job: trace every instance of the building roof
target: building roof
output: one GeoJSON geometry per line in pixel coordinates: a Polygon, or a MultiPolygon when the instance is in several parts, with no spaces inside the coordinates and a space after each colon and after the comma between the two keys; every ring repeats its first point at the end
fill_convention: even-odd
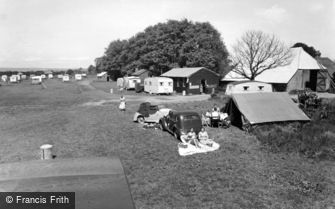
{"type": "Polygon", "coordinates": [[[319,60],[317,61],[327,68],[328,71],[331,76],[333,75],[334,72],[335,74],[335,62],[330,59],[331,58],[325,57],[319,57],[315,59],[319,60]]]}
{"type": "Polygon", "coordinates": [[[251,124],[265,123],[270,122],[293,121],[308,121],[310,120],[304,113],[292,100],[289,95],[285,92],[272,92],[270,93],[265,93],[243,94],[232,94],[232,98],[235,104],[239,110],[251,124]]]}
{"type": "Polygon", "coordinates": [[[216,73],[204,67],[191,67],[187,68],[174,68],[167,72],[166,72],[160,76],[167,77],[180,77],[187,78],[194,74],[195,73],[202,69],[205,69],[216,74],[216,73]]]}
{"type": "Polygon", "coordinates": [[[131,76],[139,76],[144,73],[148,72],[149,71],[145,69],[141,69],[139,70],[138,70],[131,74],[131,76]]]}
{"type": "MultiPolygon", "coordinates": [[[[297,70],[322,70],[326,68],[318,63],[314,58],[304,51],[302,47],[296,48],[291,48],[292,55],[292,59],[288,65],[283,66],[272,69],[265,71],[256,77],[254,80],[269,83],[288,83],[292,77],[293,77],[297,70]]],[[[246,79],[231,70],[221,81],[235,81],[246,80],[246,79]]]]}

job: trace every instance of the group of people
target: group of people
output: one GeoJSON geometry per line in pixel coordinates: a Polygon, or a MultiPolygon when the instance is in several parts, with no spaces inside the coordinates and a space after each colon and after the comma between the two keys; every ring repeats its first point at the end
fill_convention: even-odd
{"type": "Polygon", "coordinates": [[[216,121],[223,121],[227,119],[228,118],[228,114],[220,111],[220,110],[215,103],[214,106],[212,109],[213,110],[208,110],[205,114],[205,119],[208,124],[213,124],[211,123],[215,120],[216,121]]]}
{"type": "Polygon", "coordinates": [[[200,143],[204,145],[211,146],[211,145],[213,141],[214,140],[210,139],[208,134],[204,127],[202,127],[200,133],[199,131],[198,136],[192,127],[189,132],[186,134],[182,134],[180,138],[183,143],[186,144],[191,144],[197,147],[197,148],[201,148],[200,143]]]}

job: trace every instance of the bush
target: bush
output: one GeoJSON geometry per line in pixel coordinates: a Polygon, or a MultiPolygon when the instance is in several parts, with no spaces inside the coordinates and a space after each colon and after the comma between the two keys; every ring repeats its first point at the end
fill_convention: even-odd
{"type": "MultiPolygon", "coordinates": [[[[315,111],[313,116],[314,120],[309,123],[302,124],[297,122],[293,123],[274,124],[270,124],[259,126],[253,130],[254,133],[263,146],[274,152],[294,152],[302,154],[310,158],[334,160],[335,158],[335,115],[330,113],[326,119],[314,115],[319,115],[320,111],[315,111]]],[[[335,110],[335,100],[330,102],[327,106],[329,112],[335,110]]],[[[325,109],[323,105],[320,109],[325,109]]]]}

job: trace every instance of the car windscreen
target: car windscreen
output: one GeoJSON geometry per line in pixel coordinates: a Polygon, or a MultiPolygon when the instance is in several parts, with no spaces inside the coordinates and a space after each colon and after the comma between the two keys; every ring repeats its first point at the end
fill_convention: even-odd
{"type": "Polygon", "coordinates": [[[183,115],[185,116],[181,116],[181,119],[184,121],[189,121],[200,120],[200,117],[197,115],[183,115]]]}

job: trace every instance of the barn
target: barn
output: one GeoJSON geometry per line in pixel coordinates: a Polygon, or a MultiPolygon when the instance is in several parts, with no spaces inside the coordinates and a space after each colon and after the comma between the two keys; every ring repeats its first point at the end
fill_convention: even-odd
{"type": "Polygon", "coordinates": [[[143,83],[145,78],[150,77],[150,71],[149,71],[145,69],[139,69],[141,70],[136,70],[135,72],[131,74],[131,76],[138,77],[141,79],[141,83],[143,83]]]}
{"type": "MultiPolygon", "coordinates": [[[[330,82],[327,69],[311,56],[307,53],[300,47],[296,48],[291,48],[292,58],[289,64],[284,66],[279,67],[269,70],[265,71],[261,74],[256,77],[255,80],[258,81],[272,84],[274,91],[281,91],[302,90],[308,88],[314,91],[325,91],[329,89],[330,82]]],[[[233,81],[246,80],[231,70],[221,81],[225,83],[228,83],[233,81]]]]}
{"type": "Polygon", "coordinates": [[[188,68],[174,68],[160,76],[164,77],[168,77],[173,79],[174,90],[179,93],[184,91],[188,94],[192,94],[211,93],[218,85],[220,79],[220,75],[204,67],[192,67],[188,68]]]}

